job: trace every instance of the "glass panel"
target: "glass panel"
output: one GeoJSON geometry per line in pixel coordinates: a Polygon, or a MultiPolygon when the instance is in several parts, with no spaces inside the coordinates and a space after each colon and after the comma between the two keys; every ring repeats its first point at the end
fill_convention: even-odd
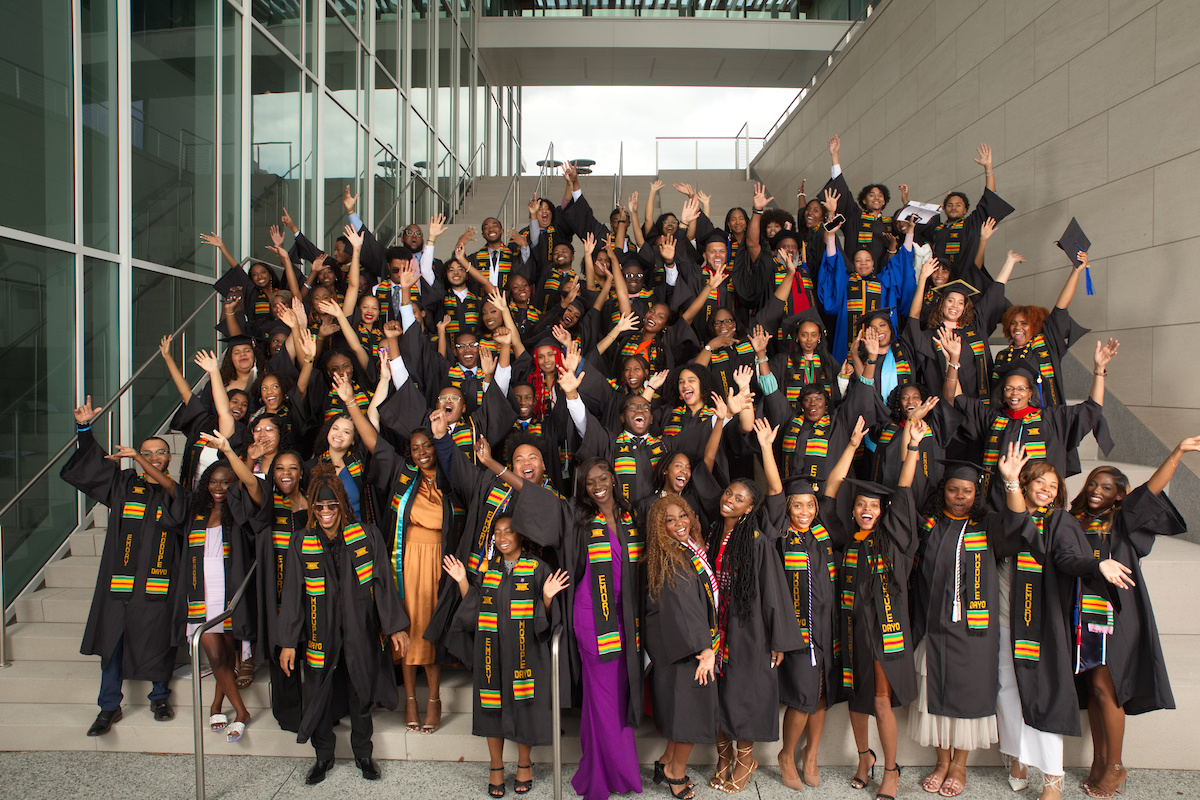
{"type": "Polygon", "coordinates": [[[215,230],[215,53],[214,8],[212,0],[196,0],[165,3],[137,0],[131,4],[132,154],[132,257],[206,275],[214,274],[211,249],[200,242],[199,235],[215,230]]]}
{"type": "Polygon", "coordinates": [[[410,102],[424,117],[429,113],[429,43],[432,27],[426,16],[427,0],[411,0],[412,4],[412,37],[410,73],[411,77],[410,102]]]}
{"type": "MultiPolygon", "coordinates": [[[[132,277],[132,364],[139,366],[157,352],[161,336],[172,331],[203,302],[212,295],[212,286],[135,268],[132,277]]],[[[153,434],[171,414],[180,401],[179,395],[161,358],[155,358],[131,389],[133,409],[133,431],[130,441],[139,441],[153,434]]],[[[198,349],[215,349],[216,333],[213,327],[217,305],[208,299],[208,305],[176,340],[175,358],[188,382],[194,385],[201,376],[199,368],[192,363],[191,355],[198,349]]]]}
{"type": "Polygon", "coordinates": [[[450,180],[453,168],[452,157],[443,142],[438,140],[436,144],[436,153],[437,159],[436,163],[437,177],[436,188],[440,196],[441,201],[437,209],[442,212],[445,201],[449,199],[451,195],[450,180]]]}
{"type": "Polygon", "coordinates": [[[334,16],[327,19],[326,32],[326,53],[325,76],[327,88],[335,93],[341,103],[353,112],[358,112],[355,90],[357,86],[358,42],[351,32],[334,16]]]}
{"type": "Polygon", "coordinates": [[[436,134],[448,143],[453,141],[453,133],[454,93],[452,88],[455,84],[454,68],[458,38],[453,22],[445,21],[440,23],[438,61],[438,86],[436,128],[436,134]]]}
{"type": "MultiPolygon", "coordinates": [[[[275,39],[297,58],[301,58],[301,3],[297,0],[290,2],[278,2],[271,0],[252,0],[251,5],[253,17],[266,28],[275,39]]],[[[243,0],[242,6],[247,5],[243,0]]]]}
{"type": "Polygon", "coordinates": [[[399,40],[400,18],[397,12],[398,4],[393,0],[386,0],[377,5],[375,26],[376,32],[376,55],[381,65],[398,81],[402,79],[399,69],[399,40]]]}
{"type": "Polygon", "coordinates": [[[305,38],[305,66],[312,71],[316,71],[316,61],[314,54],[316,43],[315,23],[320,19],[321,0],[305,0],[305,38]]]}
{"type": "MultiPolygon", "coordinates": [[[[223,8],[222,37],[221,146],[221,217],[217,232],[226,240],[232,253],[240,250],[241,197],[241,143],[242,137],[241,114],[241,32],[242,16],[226,4],[223,8]]],[[[218,257],[217,272],[222,273],[226,266],[218,257]]]]}
{"type": "Polygon", "coordinates": [[[471,62],[471,53],[464,43],[460,43],[459,56],[457,120],[457,141],[455,145],[455,150],[461,163],[465,166],[471,163],[474,156],[471,138],[471,122],[473,105],[470,84],[472,75],[475,71],[471,62]]]}
{"type": "Polygon", "coordinates": [[[300,208],[301,148],[300,70],[258,31],[252,31],[252,66],[251,84],[252,94],[250,203],[251,213],[251,254],[261,255],[269,241],[269,225],[278,224],[284,206],[295,212],[300,208]]]}
{"type": "Polygon", "coordinates": [[[0,34],[0,119],[4,120],[5,147],[0,148],[0,171],[9,190],[0,193],[0,219],[7,226],[67,241],[74,241],[73,192],[72,84],[70,4],[65,2],[48,3],[6,3],[0,34]]]}
{"type": "Polygon", "coordinates": [[[315,229],[316,211],[321,193],[317,189],[316,162],[314,155],[314,145],[316,138],[316,110],[323,97],[316,87],[316,82],[305,77],[305,92],[303,100],[303,124],[302,128],[303,138],[303,180],[305,204],[304,219],[315,229]]]}
{"type": "MultiPolygon", "coordinates": [[[[9,498],[45,464],[48,459],[74,436],[73,405],[76,396],[74,330],[68,316],[74,316],[75,275],[73,255],[5,239],[0,240],[0,363],[5,364],[5,379],[0,384],[0,497],[9,498]]],[[[58,464],[46,478],[38,482],[3,520],[4,574],[8,602],[41,567],[76,523],[76,492],[57,477],[58,464]]],[[[108,398],[92,396],[101,403],[108,398]]]]}
{"type": "Polygon", "coordinates": [[[375,236],[385,247],[389,245],[396,232],[395,211],[394,207],[398,196],[398,163],[395,156],[375,140],[373,148],[373,177],[374,211],[373,216],[375,236]]]}
{"type": "Polygon", "coordinates": [[[82,69],[83,221],[83,241],[86,246],[115,252],[117,248],[117,191],[118,163],[117,114],[112,112],[116,99],[117,73],[115,4],[106,0],[96,0],[81,7],[82,53],[82,69]]]}
{"type": "MultiPolygon", "coordinates": [[[[119,310],[117,265],[102,260],[84,257],[84,309],[82,317],[84,341],[83,363],[84,369],[84,392],[91,395],[97,407],[105,403],[119,389],[119,310]]],[[[92,423],[93,436],[109,450],[111,443],[108,437],[108,415],[92,423]]]]}
{"type": "Polygon", "coordinates": [[[410,106],[409,115],[409,121],[406,138],[408,154],[408,160],[414,171],[419,175],[427,178],[431,175],[428,162],[428,130],[424,123],[410,106]]]}
{"type": "Polygon", "coordinates": [[[359,171],[359,128],[356,122],[335,103],[326,96],[323,111],[323,124],[321,148],[323,159],[324,188],[323,193],[325,230],[321,241],[314,242],[318,247],[327,246],[332,248],[332,243],[340,235],[347,220],[342,200],[344,189],[349,184],[351,194],[359,194],[360,185],[357,179],[359,171]]]}
{"type": "MultiPolygon", "coordinates": [[[[330,0],[330,4],[326,9],[326,14],[327,20],[331,20],[337,17],[333,10],[336,8],[345,18],[352,28],[357,25],[358,11],[358,4],[356,0],[330,0]]],[[[319,2],[319,0],[309,0],[312,2],[319,2]]]]}
{"type": "Polygon", "coordinates": [[[483,144],[483,152],[478,155],[476,164],[473,172],[477,175],[489,175],[494,173],[488,168],[487,123],[487,89],[482,74],[477,71],[477,81],[474,93],[473,111],[474,115],[474,137],[473,144],[476,149],[483,144]]]}
{"type": "Polygon", "coordinates": [[[375,73],[375,84],[373,110],[373,129],[376,136],[394,152],[397,147],[397,106],[399,95],[397,88],[383,70],[376,66],[375,73]]]}

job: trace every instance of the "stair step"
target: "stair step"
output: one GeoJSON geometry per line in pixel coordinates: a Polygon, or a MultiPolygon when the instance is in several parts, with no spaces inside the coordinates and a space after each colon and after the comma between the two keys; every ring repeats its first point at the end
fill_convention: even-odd
{"type": "Polygon", "coordinates": [[[84,661],[99,662],[99,657],[83,655],[79,652],[85,627],[84,623],[19,622],[9,626],[8,631],[12,661],[84,661]]]}
{"type": "Polygon", "coordinates": [[[73,533],[70,537],[70,552],[72,556],[102,556],[104,542],[106,538],[106,528],[92,527],[85,530],[73,533]]]}
{"type": "Polygon", "coordinates": [[[97,556],[71,556],[47,565],[45,569],[45,580],[46,586],[52,588],[59,587],[68,588],[75,587],[82,588],[95,586],[101,558],[97,556]]]}
{"type": "Polygon", "coordinates": [[[86,623],[94,595],[94,588],[73,587],[40,589],[18,602],[17,619],[23,622],[69,623],[86,623]]]}

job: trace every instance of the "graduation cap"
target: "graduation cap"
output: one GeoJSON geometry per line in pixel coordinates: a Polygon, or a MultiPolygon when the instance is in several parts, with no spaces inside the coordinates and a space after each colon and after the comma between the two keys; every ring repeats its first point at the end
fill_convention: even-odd
{"type": "Polygon", "coordinates": [[[821,333],[823,341],[827,332],[818,312],[814,307],[809,308],[788,317],[782,321],[781,327],[785,336],[789,337],[793,335],[798,331],[801,324],[805,322],[811,322],[817,325],[821,333]]]}
{"type": "Polygon", "coordinates": [[[214,289],[220,293],[223,297],[227,297],[232,289],[240,287],[245,291],[251,282],[248,274],[240,266],[228,269],[223,276],[214,283],[214,289]]]}
{"type": "MultiPolygon", "coordinates": [[[[1090,248],[1090,241],[1083,231],[1076,218],[1072,217],[1064,233],[1055,244],[1065,251],[1070,259],[1074,268],[1078,268],[1082,262],[1077,255],[1079,251],[1087,253],[1090,248]]],[[[1085,268],[1085,277],[1086,293],[1090,296],[1094,294],[1093,286],[1090,276],[1090,268],[1085,268]]]]}
{"type": "Polygon", "coordinates": [[[892,318],[892,313],[896,307],[887,307],[874,310],[863,314],[859,319],[859,328],[864,330],[874,319],[885,319],[894,332],[897,328],[892,318]]]}
{"type": "Polygon", "coordinates": [[[290,327],[280,320],[272,317],[270,320],[265,321],[258,325],[255,332],[260,338],[268,340],[277,333],[285,333],[290,335],[291,331],[290,327]]]}
{"type": "Polygon", "coordinates": [[[644,257],[639,250],[630,250],[618,254],[618,259],[621,267],[632,264],[643,267],[645,269],[652,269],[656,264],[644,257]]]}
{"type": "Polygon", "coordinates": [[[728,237],[724,230],[715,228],[704,236],[697,239],[696,244],[698,249],[702,251],[706,248],[709,243],[719,242],[728,248],[728,237]]]}
{"type": "Polygon", "coordinates": [[[782,246],[783,242],[790,239],[796,243],[798,248],[802,248],[802,241],[796,231],[784,228],[779,231],[771,238],[769,243],[772,250],[779,250],[782,246]]]}
{"type": "Polygon", "coordinates": [[[947,293],[956,292],[962,294],[965,298],[969,299],[980,294],[976,288],[963,279],[956,279],[934,288],[934,291],[944,297],[947,293]]]}
{"type": "Polygon", "coordinates": [[[812,479],[801,477],[792,477],[784,482],[784,491],[785,495],[804,495],[808,494],[819,495],[823,488],[824,481],[821,479],[812,479]]]}
{"type": "Polygon", "coordinates": [[[996,368],[1000,385],[1003,386],[1006,379],[1009,375],[1022,375],[1028,380],[1031,388],[1035,388],[1039,395],[1040,405],[1044,408],[1044,394],[1042,388],[1042,377],[1040,369],[1034,364],[1024,358],[1015,358],[1005,362],[997,363],[996,368]]]}
{"type": "Polygon", "coordinates": [[[241,345],[248,345],[253,347],[259,342],[254,337],[246,333],[242,333],[230,336],[229,335],[223,336],[219,339],[228,349],[241,345]]]}
{"type": "Polygon", "coordinates": [[[990,467],[982,466],[974,462],[965,460],[942,458],[935,461],[945,468],[944,478],[966,480],[973,483],[978,483],[984,474],[989,474],[993,471],[990,467]]]}
{"type": "Polygon", "coordinates": [[[881,484],[872,481],[850,478],[846,478],[845,482],[852,485],[855,490],[854,495],[863,497],[883,500],[889,497],[893,494],[893,490],[881,484]]]}

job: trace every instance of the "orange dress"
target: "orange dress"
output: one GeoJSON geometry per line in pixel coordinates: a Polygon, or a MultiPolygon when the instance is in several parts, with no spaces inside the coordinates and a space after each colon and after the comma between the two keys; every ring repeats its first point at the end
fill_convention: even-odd
{"type": "Polygon", "coordinates": [[[423,637],[436,604],[439,579],[442,573],[442,544],[443,502],[442,495],[436,484],[422,478],[411,507],[408,525],[405,529],[403,574],[404,590],[403,604],[410,620],[409,635],[411,644],[404,657],[393,656],[394,663],[410,665],[425,665],[435,663],[435,647],[423,637]]]}

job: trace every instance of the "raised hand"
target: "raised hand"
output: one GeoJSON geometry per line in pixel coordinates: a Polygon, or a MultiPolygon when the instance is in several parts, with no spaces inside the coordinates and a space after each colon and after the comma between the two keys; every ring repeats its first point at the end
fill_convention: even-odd
{"type": "Polygon", "coordinates": [[[906,425],[906,429],[908,436],[908,445],[918,447],[928,428],[927,424],[922,420],[912,420],[906,425]]]}
{"type": "Polygon", "coordinates": [[[529,247],[529,241],[527,236],[514,228],[508,232],[509,241],[516,242],[519,247],[529,247]]]}
{"type": "Polygon", "coordinates": [[[543,600],[548,603],[558,594],[566,588],[570,582],[570,575],[565,571],[560,569],[556,571],[546,579],[543,585],[543,600]]]}
{"type": "Polygon", "coordinates": [[[728,393],[725,403],[731,417],[736,416],[748,408],[752,408],[755,396],[747,387],[736,393],[731,388],[728,393]]]}
{"type": "Polygon", "coordinates": [[[430,428],[431,433],[433,433],[435,438],[441,438],[445,436],[448,429],[448,424],[443,410],[438,409],[433,411],[429,414],[430,428]]]}
{"type": "MultiPolygon", "coordinates": [[[[720,419],[732,419],[734,415],[729,409],[726,403],[718,393],[714,392],[710,395],[715,415],[720,419]]],[[[733,391],[731,388],[730,393],[731,400],[733,396],[733,391]]]]}
{"type": "Polygon", "coordinates": [[[1129,576],[1132,574],[1131,569],[1117,560],[1109,558],[1100,562],[1099,567],[1102,576],[1110,583],[1121,588],[1132,588],[1135,584],[1129,576]]]}
{"type": "Polygon", "coordinates": [[[399,284],[402,290],[403,296],[408,297],[407,293],[420,279],[420,266],[415,258],[405,264],[399,275],[399,284]]]}
{"type": "Polygon", "coordinates": [[[466,569],[462,562],[452,555],[445,555],[443,558],[443,569],[449,578],[454,582],[458,583],[466,580],[466,569]]]}
{"type": "Polygon", "coordinates": [[[272,242],[277,248],[282,246],[284,239],[277,225],[271,225],[269,229],[270,238],[272,242]]]}
{"type": "Polygon", "coordinates": [[[754,421],[754,431],[759,442],[763,454],[769,453],[773,444],[777,437],[779,426],[772,427],[765,418],[756,418],[754,421]]]}
{"type": "Polygon", "coordinates": [[[697,189],[696,192],[696,196],[700,203],[702,207],[707,208],[711,200],[711,196],[701,190],[697,189]]]}
{"type": "Polygon", "coordinates": [[[552,334],[553,338],[565,347],[572,341],[572,337],[568,331],[560,325],[557,324],[552,327],[552,334]]]}
{"type": "Polygon", "coordinates": [[[194,363],[207,373],[219,373],[220,366],[220,362],[215,353],[211,351],[199,350],[194,357],[194,363]]]}
{"type": "Polygon", "coordinates": [[[354,395],[353,386],[349,379],[340,374],[336,373],[332,377],[333,386],[339,398],[347,408],[354,403],[354,395]]]}
{"type": "Polygon", "coordinates": [[[850,442],[856,449],[861,445],[867,431],[867,426],[862,416],[858,416],[856,420],[855,426],[850,436],[850,442]]]}
{"type": "Polygon", "coordinates": [[[464,245],[468,242],[476,240],[475,233],[476,235],[476,230],[474,226],[468,226],[466,230],[462,233],[457,241],[460,244],[464,245]]]}
{"type": "Polygon", "coordinates": [[[480,345],[479,352],[479,363],[486,380],[490,381],[494,374],[498,363],[496,356],[492,354],[491,348],[480,345]]]}
{"type": "Polygon", "coordinates": [[[389,355],[386,348],[381,348],[378,353],[379,365],[380,383],[385,385],[390,382],[391,377],[391,373],[389,355]]]}
{"type": "Polygon", "coordinates": [[[429,218],[428,229],[429,235],[428,240],[433,241],[444,233],[447,229],[446,219],[444,214],[439,213],[429,218]]]}
{"type": "Polygon", "coordinates": [[[622,313],[615,326],[615,329],[618,334],[635,329],[640,325],[640,319],[633,311],[622,313]]]}
{"type": "Polygon", "coordinates": [[[674,236],[662,236],[659,241],[658,248],[661,256],[666,264],[673,264],[676,251],[676,241],[674,236]]]}
{"type": "Polygon", "coordinates": [[[1014,265],[1020,263],[1024,263],[1028,260],[1023,256],[1009,249],[1007,256],[1006,261],[1011,261],[1014,265]]]}
{"type": "Polygon", "coordinates": [[[493,337],[496,342],[504,346],[511,348],[512,342],[512,333],[507,327],[502,327],[493,332],[493,337]]]}
{"type": "Polygon", "coordinates": [[[932,395],[915,408],[908,415],[908,420],[923,420],[932,409],[936,406],[940,398],[936,395],[932,395]]]}
{"type": "Polygon", "coordinates": [[[504,292],[495,288],[494,290],[488,293],[487,300],[490,303],[498,310],[502,312],[507,308],[506,296],[504,292]]]}
{"type": "Polygon", "coordinates": [[[168,334],[161,337],[159,348],[159,352],[165,361],[171,359],[170,345],[173,339],[172,335],[168,334]]]}
{"type": "Polygon", "coordinates": [[[322,320],[319,325],[318,332],[318,336],[326,339],[335,334],[340,330],[340,326],[336,319],[333,321],[328,321],[322,320]]]}
{"type": "Polygon", "coordinates": [[[765,329],[762,325],[757,325],[754,329],[749,338],[756,354],[761,355],[765,354],[766,349],[772,336],[765,329]]]}
{"type": "Polygon", "coordinates": [[[937,336],[937,342],[947,354],[951,363],[958,363],[961,352],[962,345],[961,338],[952,330],[944,327],[939,329],[937,336]]]}
{"type": "Polygon", "coordinates": [[[594,252],[596,243],[596,238],[593,232],[589,231],[583,238],[584,252],[588,254],[589,256],[594,252]]]}
{"type": "Polygon", "coordinates": [[[993,157],[992,150],[988,144],[984,143],[977,146],[977,157],[972,160],[984,167],[984,170],[991,171],[993,167],[993,157]]]}
{"type": "Polygon", "coordinates": [[[700,210],[700,206],[698,198],[692,197],[685,201],[680,217],[680,223],[685,227],[698,218],[700,210]]]}
{"type": "Polygon", "coordinates": [[[985,241],[989,240],[995,231],[998,224],[994,218],[988,217],[981,225],[979,233],[981,240],[985,241]]]}
{"type": "Polygon", "coordinates": [[[557,378],[557,382],[559,389],[563,391],[568,397],[572,394],[576,393],[581,383],[581,379],[585,373],[576,374],[573,370],[561,370],[557,378]]]}
{"type": "Polygon", "coordinates": [[[684,183],[673,183],[673,188],[680,193],[690,198],[696,196],[696,192],[690,184],[684,183]]]}
{"type": "Polygon", "coordinates": [[[332,316],[337,320],[345,316],[342,307],[332,300],[322,300],[317,303],[317,308],[320,313],[332,316]]]}
{"type": "MultiPolygon", "coordinates": [[[[310,362],[314,360],[316,353],[316,344],[310,332],[307,327],[302,326],[297,329],[295,334],[297,342],[297,347],[298,353],[305,360],[310,362]]],[[[326,335],[323,332],[319,335],[326,335]]]]}
{"type": "Polygon", "coordinates": [[[1114,338],[1110,338],[1107,343],[1097,342],[1094,358],[1094,366],[1096,371],[1106,371],[1106,366],[1117,353],[1119,346],[1119,341],[1114,338]]]}
{"type": "Polygon", "coordinates": [[[298,232],[298,226],[296,226],[290,214],[285,207],[282,207],[283,213],[280,219],[282,225],[290,230],[294,233],[298,232]]]}
{"type": "Polygon", "coordinates": [[[831,137],[829,144],[829,151],[832,157],[837,158],[840,152],[840,138],[837,134],[831,137]]]}
{"type": "Polygon", "coordinates": [[[754,210],[760,211],[766,208],[769,202],[774,200],[773,196],[767,198],[765,187],[762,183],[756,182],[754,186],[753,197],[752,201],[754,210]]]}
{"type": "Polygon", "coordinates": [[[739,390],[744,391],[749,388],[754,372],[753,368],[747,365],[739,366],[734,372],[733,376],[735,383],[739,390]]]}
{"type": "Polygon", "coordinates": [[[342,200],[345,211],[347,215],[354,213],[357,201],[359,196],[357,193],[352,195],[351,192],[350,185],[347,184],[344,189],[342,200]]]}
{"type": "Polygon", "coordinates": [[[444,314],[441,320],[436,323],[437,330],[440,337],[445,335],[447,329],[451,322],[451,318],[449,314],[444,314]]]}
{"type": "Polygon", "coordinates": [[[873,359],[879,355],[881,351],[880,345],[878,339],[878,333],[874,328],[868,327],[863,331],[863,341],[869,358],[873,359]]]}
{"type": "Polygon", "coordinates": [[[923,283],[939,268],[939,263],[937,259],[932,257],[923,262],[919,274],[919,283],[923,283]]]}
{"type": "Polygon", "coordinates": [[[909,187],[905,182],[898,185],[901,196],[901,205],[907,205],[909,200],[909,194],[910,192],[909,187]]]}
{"type": "Polygon", "coordinates": [[[664,385],[669,375],[669,370],[663,370],[652,374],[644,383],[656,392],[664,385]]]}
{"type": "Polygon", "coordinates": [[[1001,456],[998,462],[998,470],[1003,480],[1008,481],[1017,481],[1024,466],[1031,458],[1022,446],[1015,442],[1010,442],[1007,447],[1007,451],[1001,456]]]}
{"type": "Polygon", "coordinates": [[[218,432],[215,428],[212,432],[201,432],[199,439],[203,446],[210,446],[223,453],[228,453],[232,452],[232,448],[228,440],[218,432]]]}
{"type": "Polygon", "coordinates": [[[214,234],[202,234],[200,236],[201,242],[214,246],[221,249],[224,245],[222,238],[214,233],[214,234]]]}
{"type": "Polygon", "coordinates": [[[357,252],[364,239],[364,233],[354,230],[353,226],[346,224],[343,229],[343,234],[355,250],[357,252]]]}
{"type": "Polygon", "coordinates": [[[298,328],[307,329],[308,325],[307,313],[305,310],[303,302],[297,297],[293,297],[291,304],[292,314],[298,328]]]}
{"type": "Polygon", "coordinates": [[[650,188],[651,192],[656,192],[660,191],[664,186],[663,181],[656,179],[651,184],[650,188]]]}
{"type": "Polygon", "coordinates": [[[1182,452],[1195,452],[1200,451],[1200,436],[1186,438],[1180,441],[1177,447],[1182,452]]]}
{"type": "Polygon", "coordinates": [[[119,461],[124,458],[134,459],[141,453],[131,447],[126,445],[116,445],[112,454],[104,457],[111,461],[119,461]]]}
{"type": "MultiPolygon", "coordinates": [[[[898,242],[896,236],[889,231],[884,231],[883,236],[887,244],[887,248],[889,252],[895,252],[898,248],[898,242]]],[[[898,226],[904,223],[897,223],[898,226]]]]}
{"type": "Polygon", "coordinates": [[[723,265],[715,270],[709,280],[708,285],[710,289],[717,289],[722,285],[726,277],[725,265],[723,265]]]}
{"type": "Polygon", "coordinates": [[[399,321],[394,320],[390,320],[383,325],[383,334],[386,339],[399,339],[402,334],[402,327],[399,321]]]}
{"type": "Polygon", "coordinates": [[[1076,255],[1079,262],[1078,266],[1074,269],[1078,270],[1087,268],[1089,265],[1089,260],[1088,255],[1085,251],[1079,250],[1076,255]]]}
{"type": "Polygon", "coordinates": [[[631,195],[628,201],[627,206],[631,214],[637,214],[639,207],[638,205],[639,201],[639,193],[635,190],[631,195]]]}
{"type": "Polygon", "coordinates": [[[915,221],[911,219],[904,220],[898,220],[896,223],[897,230],[906,236],[915,229],[915,221]]]}
{"type": "Polygon", "coordinates": [[[825,207],[828,217],[831,218],[837,214],[837,208],[840,197],[840,193],[832,189],[827,189],[824,194],[821,203],[825,207]]]}
{"type": "Polygon", "coordinates": [[[92,407],[91,395],[87,395],[83,404],[73,410],[74,417],[77,425],[82,426],[89,425],[93,420],[97,414],[96,410],[92,407]]]}
{"type": "Polygon", "coordinates": [[[278,314],[278,319],[290,328],[296,328],[296,320],[294,312],[290,307],[284,306],[279,309],[278,314]]]}

